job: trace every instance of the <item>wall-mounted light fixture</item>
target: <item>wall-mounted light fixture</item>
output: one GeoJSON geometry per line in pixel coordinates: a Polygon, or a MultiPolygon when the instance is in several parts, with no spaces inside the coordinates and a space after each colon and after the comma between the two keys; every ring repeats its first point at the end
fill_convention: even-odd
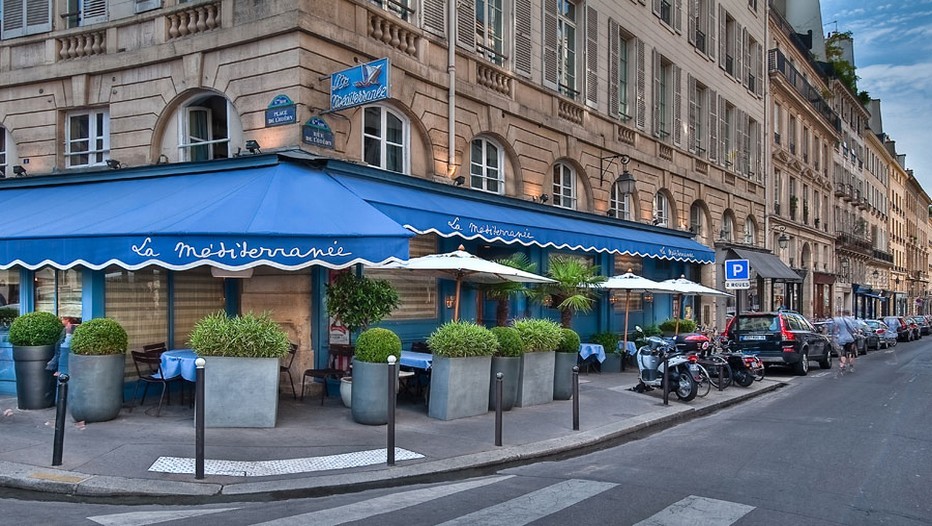
{"type": "Polygon", "coordinates": [[[27,171],[23,166],[19,165],[14,165],[13,168],[13,172],[15,176],[19,177],[28,176],[27,171]]]}
{"type": "Polygon", "coordinates": [[[546,203],[548,202],[550,198],[549,194],[544,193],[539,196],[534,199],[534,200],[542,203],[546,203]]]}
{"type": "Polygon", "coordinates": [[[610,208],[610,209],[606,211],[606,216],[611,217],[615,217],[616,215],[616,211],[614,208],[610,208]]]}
{"type": "Polygon", "coordinates": [[[787,249],[790,237],[785,233],[786,227],[782,225],[779,225],[772,228],[776,231],[778,231],[781,233],[777,241],[778,245],[780,249],[787,249]]]}
{"type": "Polygon", "coordinates": [[[610,303],[610,304],[615,305],[619,300],[615,293],[611,293],[608,298],[610,303]]]}
{"type": "Polygon", "coordinates": [[[643,302],[648,303],[652,303],[654,298],[653,299],[653,294],[650,292],[644,292],[642,298],[643,302]]]}
{"type": "Polygon", "coordinates": [[[252,154],[262,153],[261,148],[259,144],[256,140],[247,140],[244,147],[248,151],[252,154]]]}
{"type": "Polygon", "coordinates": [[[620,160],[623,167],[623,172],[615,181],[620,195],[633,194],[636,190],[636,180],[632,174],[627,170],[627,166],[630,161],[630,157],[626,155],[621,155],[620,160]]]}
{"type": "Polygon", "coordinates": [[[447,309],[449,309],[453,308],[455,302],[455,298],[453,295],[449,295],[445,297],[445,305],[447,309]]]}
{"type": "Polygon", "coordinates": [[[842,275],[846,277],[848,276],[848,274],[850,266],[850,262],[848,258],[847,257],[843,257],[840,259],[840,263],[842,271],[842,275]]]}
{"type": "Polygon", "coordinates": [[[465,177],[461,175],[456,177],[453,181],[455,186],[463,186],[465,183],[465,177]]]}
{"type": "Polygon", "coordinates": [[[113,169],[118,169],[122,168],[122,164],[119,160],[113,159],[107,159],[106,162],[108,168],[113,169]]]}
{"type": "Polygon", "coordinates": [[[542,301],[543,306],[550,308],[553,304],[553,299],[551,295],[545,295],[542,301]]]}

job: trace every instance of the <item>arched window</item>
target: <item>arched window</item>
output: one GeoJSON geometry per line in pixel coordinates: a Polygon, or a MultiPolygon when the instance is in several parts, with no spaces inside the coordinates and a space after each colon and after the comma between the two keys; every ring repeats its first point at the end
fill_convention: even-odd
{"type": "Polygon", "coordinates": [[[610,204],[610,215],[616,218],[621,219],[630,220],[630,205],[632,197],[630,193],[625,193],[621,192],[619,183],[617,182],[613,184],[611,191],[610,204]]]}
{"type": "Polygon", "coordinates": [[[372,106],[364,108],[363,141],[363,159],[368,165],[395,172],[406,173],[408,164],[407,159],[408,151],[408,122],[397,113],[383,106],[372,106]]]}
{"type": "Polygon", "coordinates": [[[700,237],[704,237],[705,234],[704,229],[704,220],[703,222],[704,212],[702,206],[698,203],[693,203],[690,208],[690,218],[689,231],[700,237]]]}
{"type": "Polygon", "coordinates": [[[720,239],[723,241],[732,242],[734,238],[734,229],[735,227],[733,218],[729,214],[724,214],[722,221],[722,227],[720,233],[720,239]]]}
{"type": "Polygon", "coordinates": [[[653,224],[664,227],[668,226],[670,219],[670,210],[669,201],[666,196],[662,192],[658,192],[655,196],[654,202],[653,219],[653,224]]]}
{"type": "Polygon", "coordinates": [[[489,139],[480,137],[473,140],[471,144],[470,163],[470,184],[471,188],[498,194],[502,194],[504,186],[503,150],[497,143],[489,139]]]}
{"type": "Polygon", "coordinates": [[[193,98],[183,106],[183,116],[180,120],[180,138],[178,146],[180,151],[180,161],[202,161],[227,158],[231,157],[230,147],[231,137],[230,123],[233,112],[231,106],[225,97],[219,95],[209,94],[193,98]]]}
{"type": "Polygon", "coordinates": [[[750,245],[757,245],[757,229],[756,225],[752,216],[748,216],[745,222],[744,229],[744,243],[750,245]]]}
{"type": "Polygon", "coordinates": [[[576,188],[576,174],[574,169],[569,165],[565,163],[556,163],[553,169],[553,202],[555,206],[571,209],[575,209],[577,197],[576,188]]]}

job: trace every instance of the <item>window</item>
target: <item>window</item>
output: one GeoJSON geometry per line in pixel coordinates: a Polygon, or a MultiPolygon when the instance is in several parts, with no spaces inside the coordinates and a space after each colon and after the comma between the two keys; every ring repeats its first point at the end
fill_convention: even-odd
{"type": "Polygon", "coordinates": [[[774,140],[776,144],[781,144],[781,137],[782,129],[781,125],[782,121],[782,109],[779,104],[775,104],[773,108],[773,118],[774,140]]]}
{"type": "Polygon", "coordinates": [[[371,106],[364,109],[363,142],[363,158],[368,165],[405,174],[407,166],[407,154],[406,150],[407,138],[407,126],[406,121],[393,111],[381,106],[371,106]]]}
{"type": "Polygon", "coordinates": [[[476,45],[478,53],[497,65],[502,66],[506,57],[504,55],[504,40],[503,9],[502,0],[475,0],[476,32],[476,45]]]}
{"type": "Polygon", "coordinates": [[[184,107],[181,136],[179,147],[181,151],[181,161],[203,161],[230,157],[230,121],[231,109],[226,99],[220,96],[212,95],[204,97],[198,97],[184,107]]]}
{"type": "Polygon", "coordinates": [[[109,155],[109,115],[107,110],[86,110],[67,114],[66,118],[65,141],[65,149],[66,167],[70,168],[100,165],[104,164],[109,155]]]}
{"type": "MultiPolygon", "coordinates": [[[[385,320],[396,321],[419,319],[435,319],[438,315],[438,283],[437,278],[401,270],[380,270],[372,268],[367,268],[364,273],[369,277],[388,281],[398,292],[400,303],[385,320]]],[[[409,242],[409,254],[411,258],[423,256],[436,253],[438,244],[437,236],[432,234],[414,236],[409,242]]]]}
{"type": "Polygon", "coordinates": [[[626,120],[632,116],[631,102],[633,93],[633,88],[630,81],[633,63],[631,54],[634,48],[634,39],[621,28],[616,21],[609,19],[610,38],[609,69],[610,82],[609,101],[611,114],[626,120]]]}
{"type": "Polygon", "coordinates": [[[703,225],[704,212],[700,204],[694,203],[690,209],[690,222],[689,231],[701,238],[705,236],[703,225]]]}
{"type": "Polygon", "coordinates": [[[5,128],[0,127],[0,177],[4,177],[7,176],[7,166],[8,162],[7,153],[7,133],[5,128]]]}
{"type": "Polygon", "coordinates": [[[107,317],[117,320],[126,329],[129,339],[128,347],[133,350],[148,344],[167,341],[168,332],[168,271],[154,267],[131,271],[111,265],[105,272],[105,313],[107,317]]]}
{"type": "Polygon", "coordinates": [[[576,3],[571,0],[557,0],[558,10],[557,25],[558,87],[560,92],[569,97],[574,98],[579,94],[577,89],[576,56],[577,45],[576,41],[577,21],[576,3]]]}
{"type": "Polygon", "coordinates": [[[182,348],[186,346],[194,326],[200,319],[209,314],[225,310],[224,279],[213,277],[208,267],[199,267],[181,272],[175,272],[170,275],[173,283],[172,316],[173,329],[172,333],[173,341],[168,343],[170,348],[182,348]]]}
{"type": "Polygon", "coordinates": [[[485,138],[477,138],[472,141],[470,160],[470,184],[471,188],[494,193],[502,193],[504,180],[503,175],[503,151],[495,142],[485,138]]]}
{"type": "Polygon", "coordinates": [[[756,225],[754,222],[753,217],[748,216],[745,222],[744,237],[744,243],[746,244],[753,245],[757,244],[757,230],[756,225]]]}
{"type": "Polygon", "coordinates": [[[61,317],[70,317],[80,319],[82,315],[82,269],[78,268],[66,270],[59,270],[46,267],[35,271],[33,286],[35,305],[35,311],[49,312],[61,317]]]}
{"type": "Polygon", "coordinates": [[[570,166],[564,163],[557,163],[553,169],[553,202],[555,206],[571,209],[576,209],[576,177],[575,170],[570,166]]]}
{"type": "Polygon", "coordinates": [[[371,0],[373,3],[397,16],[403,20],[407,21],[411,21],[414,11],[410,6],[411,0],[371,0]]]}
{"type": "Polygon", "coordinates": [[[722,59],[722,66],[728,74],[740,79],[740,68],[736,61],[739,50],[737,41],[740,35],[740,31],[736,22],[730,15],[725,15],[724,28],[725,32],[722,36],[724,51],[722,59]]]}
{"type": "Polygon", "coordinates": [[[708,114],[708,108],[709,90],[694,78],[690,76],[689,81],[689,112],[688,117],[689,149],[702,157],[706,152],[707,140],[703,133],[705,132],[704,121],[708,114]]]}
{"type": "Polygon", "coordinates": [[[3,0],[2,5],[2,38],[6,39],[52,31],[52,0],[3,0]]]}
{"type": "Polygon", "coordinates": [[[68,8],[67,19],[68,27],[74,27],[85,26],[108,21],[108,0],[68,0],[68,8]]]}
{"type": "Polygon", "coordinates": [[[731,216],[727,214],[723,216],[722,227],[720,234],[720,239],[724,241],[731,242],[733,241],[734,229],[734,221],[731,216]]]}
{"type": "Polygon", "coordinates": [[[652,54],[653,72],[653,96],[654,100],[653,125],[653,134],[662,139],[675,135],[673,139],[678,145],[682,140],[682,135],[677,128],[681,124],[680,99],[679,95],[681,72],[674,64],[654,50],[652,54]]]}
{"type": "Polygon", "coordinates": [[[725,164],[735,170],[738,157],[738,147],[736,135],[737,112],[736,107],[726,101],[724,115],[722,115],[722,139],[726,155],[725,164]]]}
{"type": "Polygon", "coordinates": [[[669,201],[666,196],[662,192],[658,192],[655,196],[654,202],[653,219],[653,224],[659,226],[665,227],[669,224],[670,216],[670,210],[669,201]]]}
{"type": "Polygon", "coordinates": [[[20,272],[18,268],[12,269],[0,270],[0,307],[6,306],[11,304],[18,307],[20,303],[20,272]]]}
{"type": "Polygon", "coordinates": [[[611,190],[609,215],[619,219],[630,220],[630,208],[631,194],[621,192],[618,183],[614,183],[611,190]]]}
{"type": "Polygon", "coordinates": [[[714,44],[714,39],[711,38],[710,32],[715,30],[710,28],[710,20],[711,22],[708,0],[694,0],[688,3],[688,36],[690,43],[694,45],[697,50],[709,55],[714,44]]]}

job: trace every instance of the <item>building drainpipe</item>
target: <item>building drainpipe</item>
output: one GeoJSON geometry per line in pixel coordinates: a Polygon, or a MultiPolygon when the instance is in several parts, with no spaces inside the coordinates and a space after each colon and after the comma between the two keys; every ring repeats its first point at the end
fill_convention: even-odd
{"type": "Polygon", "coordinates": [[[455,126],[456,82],[456,71],[455,62],[456,58],[455,45],[457,22],[457,2],[452,0],[447,2],[448,10],[448,29],[447,34],[448,56],[448,134],[447,170],[446,177],[453,178],[455,171],[455,126]]]}

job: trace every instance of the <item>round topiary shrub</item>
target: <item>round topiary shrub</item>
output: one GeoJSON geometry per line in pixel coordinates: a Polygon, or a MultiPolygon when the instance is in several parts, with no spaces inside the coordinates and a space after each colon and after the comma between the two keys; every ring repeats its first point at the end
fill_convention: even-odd
{"type": "Polygon", "coordinates": [[[9,338],[10,343],[15,346],[43,346],[57,344],[63,337],[64,325],[60,319],[52,313],[44,312],[31,312],[15,318],[10,325],[9,338]]]}
{"type": "Polygon", "coordinates": [[[437,328],[427,339],[428,346],[434,355],[451,358],[458,357],[490,356],[496,352],[499,346],[498,340],[493,333],[486,328],[475,323],[466,321],[450,321],[437,328]]]}
{"type": "Polygon", "coordinates": [[[524,351],[523,343],[517,330],[512,327],[499,326],[491,329],[491,331],[498,341],[499,345],[496,356],[507,357],[520,357],[524,351]]]}
{"type": "Polygon", "coordinates": [[[525,353],[530,352],[546,352],[553,351],[559,346],[562,339],[562,327],[557,323],[548,319],[535,319],[529,318],[525,319],[516,320],[513,325],[518,332],[523,344],[525,353]]]}
{"type": "Polygon", "coordinates": [[[580,348],[581,341],[577,333],[571,329],[561,328],[562,338],[559,345],[556,350],[557,352],[570,353],[578,353],[580,348]]]}
{"type": "Polygon", "coordinates": [[[378,363],[387,363],[388,356],[393,355],[396,359],[400,357],[402,346],[400,338],[392,331],[384,328],[373,328],[363,331],[357,338],[355,344],[354,358],[359,361],[363,362],[378,363]]]}
{"type": "Polygon", "coordinates": [[[80,324],[75,330],[71,342],[71,350],[74,354],[83,355],[102,355],[121,354],[125,353],[128,346],[128,336],[124,328],[115,320],[108,318],[96,318],[80,324]]]}

